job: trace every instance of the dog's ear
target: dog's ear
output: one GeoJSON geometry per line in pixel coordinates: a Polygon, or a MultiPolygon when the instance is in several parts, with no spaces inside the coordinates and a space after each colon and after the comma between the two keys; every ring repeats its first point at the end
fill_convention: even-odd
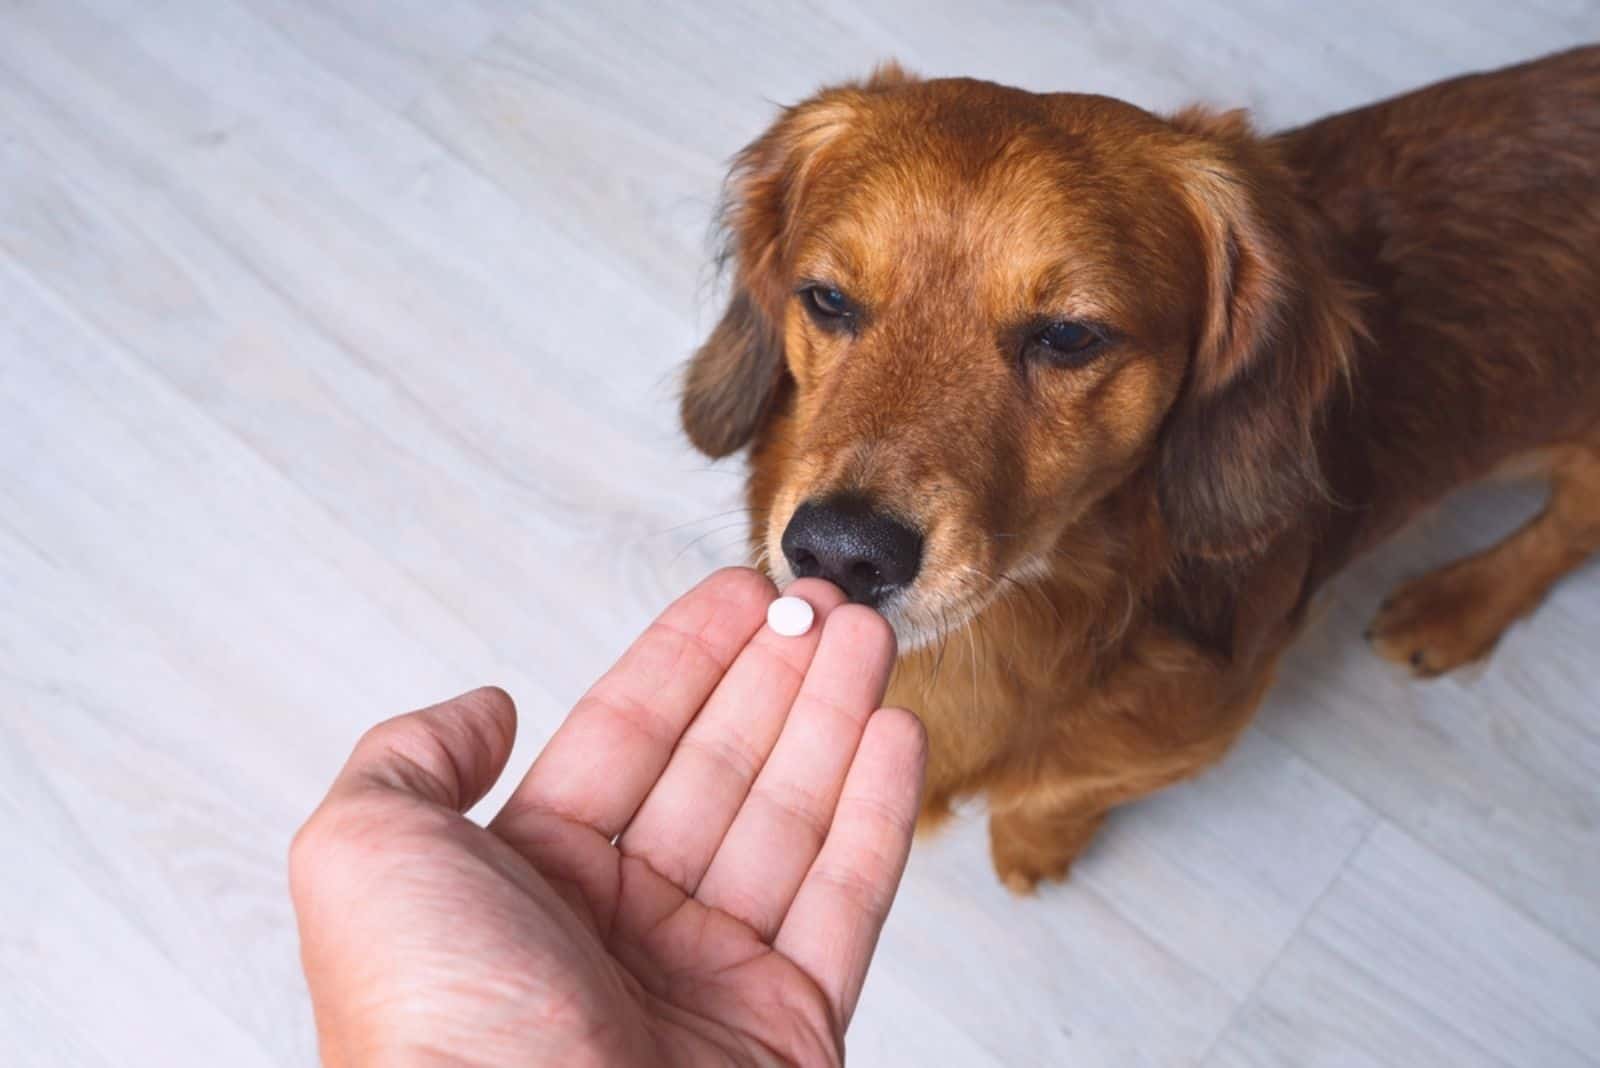
{"type": "Polygon", "coordinates": [[[865,81],[827,89],[806,102],[786,109],[771,128],[736,156],[725,187],[721,219],[726,236],[725,259],[733,267],[732,291],[725,314],[690,362],[685,376],[680,409],[683,424],[693,446],[712,458],[721,458],[748,444],[770,411],[787,373],[783,349],[783,311],[789,296],[788,260],[792,252],[794,211],[811,176],[826,163],[826,149],[847,127],[865,95],[893,89],[916,79],[892,63],[885,63],[865,81]]]}
{"type": "Polygon", "coordinates": [[[690,361],[684,379],[680,409],[682,423],[694,448],[714,459],[724,457],[748,443],[775,400],[784,371],[781,344],[769,314],[757,306],[748,289],[738,285],[721,320],[690,361]]]}
{"type": "Polygon", "coordinates": [[[1336,386],[1347,377],[1358,326],[1355,291],[1338,279],[1317,220],[1297,196],[1292,174],[1270,146],[1254,137],[1242,113],[1215,114],[1191,109],[1173,118],[1174,125],[1189,135],[1180,183],[1198,226],[1204,269],[1204,295],[1186,382],[1162,432],[1158,473],[1160,505],[1175,546],[1185,555],[1235,557],[1263,547],[1308,505],[1329,496],[1317,452],[1316,433],[1336,386]]]}

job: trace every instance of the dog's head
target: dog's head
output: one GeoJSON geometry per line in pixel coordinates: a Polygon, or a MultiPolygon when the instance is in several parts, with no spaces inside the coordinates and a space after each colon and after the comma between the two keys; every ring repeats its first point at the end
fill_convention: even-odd
{"type": "Polygon", "coordinates": [[[1188,112],[1168,121],[1107,97],[1034,94],[970,80],[919,81],[889,67],[865,83],[829,90],[789,110],[736,160],[725,207],[735,279],[730,307],[687,371],[682,418],[695,446],[718,457],[753,443],[756,537],[774,576],[821,574],[887,614],[908,648],[971,618],[1009,581],[1025,581],[1072,563],[1057,552],[1065,533],[1120,487],[1144,486],[1176,552],[1220,557],[1255,551],[1322,490],[1311,430],[1345,363],[1353,319],[1284,168],[1237,116],[1188,112]]]}

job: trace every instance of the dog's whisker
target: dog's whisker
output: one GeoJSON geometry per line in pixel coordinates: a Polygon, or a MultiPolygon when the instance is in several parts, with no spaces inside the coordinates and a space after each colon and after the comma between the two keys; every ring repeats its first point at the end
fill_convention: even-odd
{"type": "MultiPolygon", "coordinates": [[[[745,543],[744,536],[740,534],[730,539],[726,538],[722,540],[707,543],[707,550],[716,558],[745,543]]],[[[744,557],[748,559],[748,550],[744,557]]]]}
{"type": "Polygon", "coordinates": [[[1000,582],[1010,588],[1019,591],[1024,601],[1041,605],[1050,613],[1058,627],[1064,627],[1064,622],[1058,608],[1048,595],[1036,585],[1021,582],[1009,575],[1001,575],[1000,582]]]}
{"type": "Polygon", "coordinates": [[[933,681],[937,681],[947,652],[949,641],[948,619],[943,604],[938,606],[939,616],[937,633],[939,638],[939,646],[933,674],[933,681]]]}
{"type": "Polygon", "coordinates": [[[741,522],[723,525],[704,532],[692,539],[670,558],[669,563],[675,563],[700,543],[710,537],[743,527],[745,525],[741,522]]]}
{"type": "Polygon", "coordinates": [[[700,517],[651,532],[652,537],[671,533],[703,523],[725,518],[732,515],[741,514],[747,516],[754,515],[754,510],[746,506],[742,506],[700,517]]]}
{"type": "Polygon", "coordinates": [[[975,628],[969,626],[962,628],[968,639],[970,654],[970,664],[972,675],[971,710],[975,715],[979,705],[978,654],[976,640],[974,634],[975,628]]]}

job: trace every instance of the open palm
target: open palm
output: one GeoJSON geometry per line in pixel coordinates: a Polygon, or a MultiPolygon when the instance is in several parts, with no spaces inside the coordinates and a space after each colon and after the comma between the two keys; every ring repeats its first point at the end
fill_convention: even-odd
{"type": "Polygon", "coordinates": [[[322,806],[297,837],[290,871],[323,1056],[328,1063],[617,1064],[830,1064],[842,1060],[844,1033],[908,851],[925,753],[920,725],[908,712],[878,709],[893,657],[893,637],[884,621],[826,584],[806,579],[788,591],[811,601],[823,623],[801,638],[782,638],[761,625],[773,588],[753,571],[720,571],[671,606],[582,699],[487,829],[460,816],[499,776],[511,748],[516,716],[506,695],[487,689],[381,725],[364,737],[322,806]]]}

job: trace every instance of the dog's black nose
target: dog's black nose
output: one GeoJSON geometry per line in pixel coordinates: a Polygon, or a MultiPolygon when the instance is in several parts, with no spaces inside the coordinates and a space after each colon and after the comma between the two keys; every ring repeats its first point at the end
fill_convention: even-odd
{"type": "Polygon", "coordinates": [[[848,494],[803,503],[794,513],[781,539],[781,549],[797,577],[821,577],[839,586],[852,602],[876,606],[895,591],[911,583],[920,567],[922,539],[919,533],[873,507],[870,501],[860,495],[848,494]]]}

